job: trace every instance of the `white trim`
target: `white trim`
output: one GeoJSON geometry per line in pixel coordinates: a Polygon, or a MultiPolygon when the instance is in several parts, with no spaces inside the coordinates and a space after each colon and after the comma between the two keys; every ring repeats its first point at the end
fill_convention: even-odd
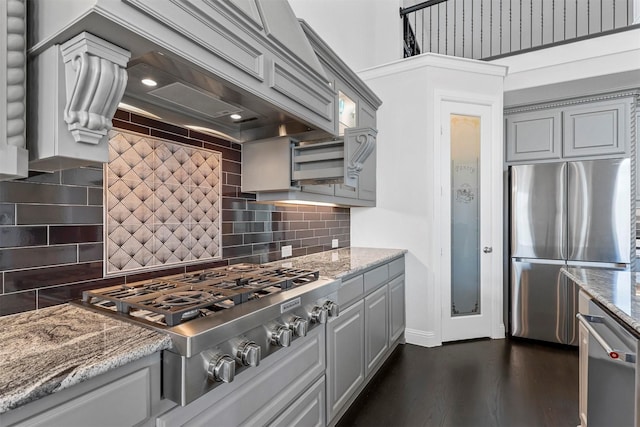
{"type": "Polygon", "coordinates": [[[456,57],[432,53],[423,54],[362,70],[357,74],[364,80],[368,80],[426,67],[432,67],[490,75],[503,77],[507,74],[508,66],[480,61],[472,59],[456,57]]]}
{"type": "Polygon", "coordinates": [[[413,329],[405,329],[405,337],[406,343],[426,347],[433,347],[440,346],[441,342],[433,331],[424,331],[413,329]]]}

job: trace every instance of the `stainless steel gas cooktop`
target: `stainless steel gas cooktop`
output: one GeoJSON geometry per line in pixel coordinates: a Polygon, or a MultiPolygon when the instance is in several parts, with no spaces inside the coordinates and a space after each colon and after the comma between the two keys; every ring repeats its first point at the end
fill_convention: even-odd
{"type": "Polygon", "coordinates": [[[329,317],[339,315],[339,306],[335,303],[340,281],[319,277],[318,271],[286,267],[240,264],[109,287],[84,292],[82,300],[76,301],[78,305],[169,334],[172,339],[173,347],[163,353],[163,396],[184,406],[221,384],[233,381],[236,374],[249,375],[260,361],[298,339],[304,339],[309,330],[323,325],[329,317]]]}

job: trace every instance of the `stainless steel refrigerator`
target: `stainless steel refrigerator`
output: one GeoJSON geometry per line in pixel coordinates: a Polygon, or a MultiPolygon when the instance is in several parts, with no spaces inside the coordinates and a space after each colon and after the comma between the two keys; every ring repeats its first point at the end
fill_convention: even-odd
{"type": "Polygon", "coordinates": [[[628,269],[631,261],[631,232],[630,158],[511,166],[510,232],[511,262],[510,284],[511,300],[511,334],[515,336],[573,345],[578,345],[577,313],[577,290],[559,271],[565,265],[574,266],[628,269]]]}

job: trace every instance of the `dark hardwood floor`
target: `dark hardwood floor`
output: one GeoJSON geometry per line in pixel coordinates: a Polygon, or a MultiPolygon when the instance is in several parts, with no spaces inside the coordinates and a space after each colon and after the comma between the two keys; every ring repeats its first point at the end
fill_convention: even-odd
{"type": "Polygon", "coordinates": [[[434,348],[427,348],[411,345],[400,345],[356,401],[338,423],[338,427],[361,426],[503,426],[511,427],[579,426],[578,403],[578,351],[575,349],[522,340],[506,339],[502,340],[482,340],[453,343],[434,348]]]}

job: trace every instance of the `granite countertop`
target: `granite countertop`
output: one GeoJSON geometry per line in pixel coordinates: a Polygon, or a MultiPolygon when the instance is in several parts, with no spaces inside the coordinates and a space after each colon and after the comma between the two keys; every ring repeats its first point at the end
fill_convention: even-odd
{"type": "Polygon", "coordinates": [[[143,357],[171,347],[171,340],[169,336],[77,307],[66,304],[0,318],[0,409],[1,413],[68,387],[143,357]]]}
{"type": "Polygon", "coordinates": [[[640,334],[640,273],[612,270],[584,268],[563,268],[565,274],[622,321],[635,330],[640,334]]]}
{"type": "Polygon", "coordinates": [[[408,251],[400,249],[367,248],[353,247],[332,250],[294,258],[286,259],[270,263],[272,265],[280,265],[313,270],[319,270],[320,276],[330,277],[335,279],[348,277],[379,264],[392,260],[401,256],[408,251]]]}

